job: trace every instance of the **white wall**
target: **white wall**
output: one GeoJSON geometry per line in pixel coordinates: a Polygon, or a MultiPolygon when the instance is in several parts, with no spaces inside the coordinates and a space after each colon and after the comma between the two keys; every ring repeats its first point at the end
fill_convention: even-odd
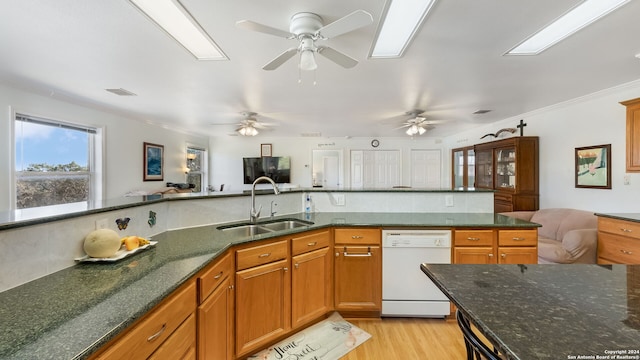
{"type": "MultiPolygon", "coordinates": [[[[242,157],[260,157],[260,143],[271,143],[273,156],[291,156],[291,186],[312,187],[312,150],[317,149],[328,150],[343,149],[344,179],[345,188],[350,186],[350,150],[400,150],[402,158],[402,185],[410,185],[411,174],[410,163],[411,149],[442,149],[441,139],[425,138],[394,137],[386,138],[380,137],[380,147],[373,149],[370,144],[372,138],[357,137],[351,138],[279,138],[259,135],[255,137],[225,136],[211,137],[209,145],[211,157],[210,162],[211,175],[210,182],[217,190],[223,182],[228,190],[249,189],[251,185],[243,185],[242,172],[242,157]]],[[[443,152],[443,166],[448,160],[448,154],[443,152]]],[[[443,183],[444,188],[448,188],[449,183],[443,183]]]]}
{"type": "MultiPolygon", "coordinates": [[[[527,125],[524,129],[524,134],[530,136],[539,136],[540,160],[540,208],[568,207],[597,212],[640,212],[640,204],[637,200],[640,195],[640,173],[625,173],[626,134],[626,109],[619,102],[640,97],[640,80],[518,116],[444,139],[444,143],[450,156],[451,149],[475,144],[486,140],[480,140],[481,136],[487,133],[493,133],[502,128],[514,128],[522,118],[527,125]],[[611,144],[612,160],[612,190],[575,188],[575,148],[603,144],[611,144]],[[624,185],[624,176],[629,176],[630,185],[624,185]]],[[[447,169],[443,174],[450,178],[450,159],[446,163],[447,169]]],[[[450,183],[450,179],[445,179],[446,183],[450,183]]]]}
{"type": "Polygon", "coordinates": [[[12,200],[9,192],[12,173],[11,164],[11,120],[11,110],[69,122],[105,128],[106,172],[105,199],[120,197],[131,190],[143,190],[150,191],[164,186],[166,181],[177,182],[185,182],[184,168],[187,143],[207,148],[208,138],[180,133],[113,114],[75,105],[59,99],[55,96],[44,96],[0,85],[0,138],[0,190],[0,211],[8,211],[12,200]],[[143,150],[143,141],[164,145],[165,157],[165,175],[163,182],[142,182],[143,150]]]}

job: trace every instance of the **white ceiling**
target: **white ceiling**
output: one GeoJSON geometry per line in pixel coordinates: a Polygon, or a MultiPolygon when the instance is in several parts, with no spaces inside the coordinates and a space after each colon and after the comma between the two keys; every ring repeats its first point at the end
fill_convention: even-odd
{"type": "Polygon", "coordinates": [[[393,130],[409,118],[402,113],[416,108],[424,109],[429,120],[449,120],[422,136],[443,137],[483,124],[500,120],[640,78],[640,60],[634,56],[640,52],[640,1],[635,0],[537,56],[501,56],[506,51],[581,1],[575,0],[438,0],[404,57],[397,59],[367,59],[385,0],[260,1],[242,0],[182,0],[183,4],[228,56],[230,61],[198,61],[126,0],[92,1],[64,0],[3,1],[0,13],[0,82],[50,96],[190,132],[215,136],[226,136],[234,131],[234,124],[241,120],[243,111],[258,112],[258,120],[278,125],[264,134],[271,136],[291,136],[319,132],[324,136],[405,136],[402,130],[393,130]],[[284,50],[295,45],[294,41],[236,28],[236,20],[248,19],[287,31],[291,15],[303,11],[318,13],[328,24],[358,9],[366,10],[374,16],[374,24],[323,43],[358,59],[360,63],[352,69],[344,69],[322,57],[317,58],[319,67],[316,74],[304,72],[300,85],[296,61],[292,59],[274,71],[263,71],[261,67],[284,50]],[[122,97],[106,92],[106,88],[123,88],[138,95],[134,97],[122,97]],[[491,109],[489,114],[472,115],[478,109],[491,109]]]}

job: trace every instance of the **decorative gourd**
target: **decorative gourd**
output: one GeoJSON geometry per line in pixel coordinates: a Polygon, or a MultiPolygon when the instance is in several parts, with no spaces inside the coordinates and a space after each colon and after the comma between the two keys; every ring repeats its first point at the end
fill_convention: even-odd
{"type": "Polygon", "coordinates": [[[86,236],[84,242],[84,250],[88,256],[96,258],[108,258],[114,256],[121,246],[121,241],[118,235],[114,230],[108,229],[100,229],[93,231],[86,236]]]}

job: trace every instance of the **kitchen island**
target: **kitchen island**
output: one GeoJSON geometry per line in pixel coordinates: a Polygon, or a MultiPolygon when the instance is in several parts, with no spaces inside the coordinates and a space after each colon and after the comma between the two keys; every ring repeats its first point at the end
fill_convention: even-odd
{"type": "Polygon", "coordinates": [[[342,226],[365,227],[476,228],[532,228],[535,224],[491,213],[342,213],[293,214],[274,219],[292,218],[314,222],[311,226],[245,237],[231,236],[216,228],[221,224],[166,231],[151,238],[158,242],[156,246],[114,263],[82,263],[0,293],[0,359],[85,359],[132,324],[232,246],[263,240],[303,231],[342,226]]]}
{"type": "Polygon", "coordinates": [[[561,265],[458,265],[422,264],[421,269],[445,294],[457,306],[459,310],[491,343],[503,355],[508,359],[640,359],[640,266],[630,265],[591,265],[583,264],[561,265]]]}

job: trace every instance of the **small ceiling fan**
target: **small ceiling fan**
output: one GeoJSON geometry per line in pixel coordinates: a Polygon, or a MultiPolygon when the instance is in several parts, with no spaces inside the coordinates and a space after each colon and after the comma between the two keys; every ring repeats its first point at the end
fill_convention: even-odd
{"type": "Polygon", "coordinates": [[[446,121],[440,120],[428,120],[423,115],[425,111],[423,110],[416,109],[406,112],[405,115],[409,115],[411,118],[405,121],[402,126],[395,129],[403,129],[407,127],[406,134],[410,136],[421,135],[430,130],[434,128],[433,124],[438,124],[446,121]]]}
{"type": "Polygon", "coordinates": [[[271,126],[275,126],[275,124],[258,121],[257,117],[257,113],[248,111],[240,112],[244,118],[240,122],[236,123],[223,123],[211,124],[216,125],[227,126],[232,125],[237,126],[233,134],[228,135],[255,136],[259,133],[258,129],[263,130],[269,129],[271,126]]]}
{"type": "Polygon", "coordinates": [[[357,65],[358,61],[345,54],[327,46],[317,46],[315,42],[325,40],[339,36],[370,24],[374,21],[371,14],[363,10],[357,10],[331,23],[324,25],[323,20],[319,15],[309,12],[301,12],[293,15],[290,22],[289,32],[258,23],[248,20],[241,20],[236,22],[237,27],[298,41],[298,46],[288,49],[262,67],[265,70],[275,70],[296,54],[300,53],[299,69],[311,71],[316,69],[315,52],[345,68],[351,68],[357,65]]]}

